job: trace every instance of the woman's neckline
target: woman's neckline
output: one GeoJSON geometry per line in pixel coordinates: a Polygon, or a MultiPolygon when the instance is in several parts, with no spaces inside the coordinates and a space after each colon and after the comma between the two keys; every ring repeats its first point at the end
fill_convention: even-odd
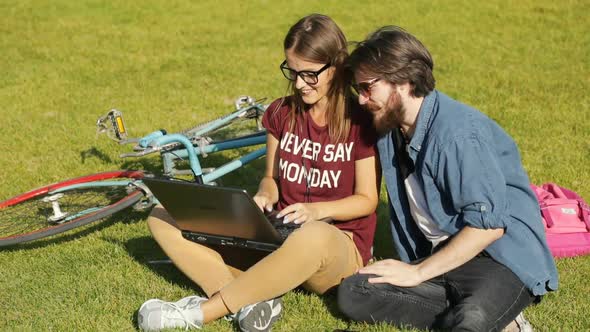
{"type": "Polygon", "coordinates": [[[312,127],[313,127],[316,129],[323,129],[327,128],[328,124],[326,120],[326,122],[324,125],[320,125],[317,123],[312,115],[310,110],[305,111],[307,119],[308,120],[312,127]]]}

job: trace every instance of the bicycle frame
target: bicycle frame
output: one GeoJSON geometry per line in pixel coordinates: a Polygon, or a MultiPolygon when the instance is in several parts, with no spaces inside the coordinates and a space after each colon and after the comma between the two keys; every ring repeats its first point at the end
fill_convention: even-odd
{"type": "Polygon", "coordinates": [[[107,116],[100,118],[96,125],[103,127],[102,132],[107,129],[103,122],[109,122],[113,127],[115,139],[120,144],[137,143],[136,149],[141,152],[121,154],[121,157],[139,157],[159,151],[163,165],[164,175],[172,177],[189,174],[194,176],[195,182],[209,184],[221,177],[266,154],[266,147],[260,148],[214,169],[204,174],[199,157],[206,156],[211,153],[251,146],[266,144],[266,132],[258,122],[258,117],[265,111],[266,106],[259,103],[249,96],[240,96],[235,102],[236,110],[225,116],[188,130],[183,133],[167,134],[165,130],[159,130],[137,139],[127,139],[127,134],[123,122],[122,113],[116,110],[111,110],[107,116]],[[252,117],[253,113],[257,123],[257,127],[259,131],[253,134],[211,143],[206,139],[206,135],[239,119],[252,117]],[[176,168],[176,161],[188,159],[190,170],[180,170],[176,168]]]}
{"type": "Polygon", "coordinates": [[[236,169],[266,154],[266,147],[261,148],[247,154],[237,159],[227,163],[206,174],[203,174],[198,156],[211,153],[238,148],[263,144],[266,142],[266,132],[261,132],[245,138],[233,139],[210,144],[204,147],[193,147],[191,143],[187,141],[185,137],[177,134],[164,136],[153,141],[151,145],[164,145],[171,142],[181,142],[185,148],[171,152],[163,152],[162,156],[164,167],[164,174],[168,175],[179,174],[183,174],[176,170],[174,161],[178,159],[188,158],[191,170],[197,182],[202,183],[210,183],[236,169]]]}

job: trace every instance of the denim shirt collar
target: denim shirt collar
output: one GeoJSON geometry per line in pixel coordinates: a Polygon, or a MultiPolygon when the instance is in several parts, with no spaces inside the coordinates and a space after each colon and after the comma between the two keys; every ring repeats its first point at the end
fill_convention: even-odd
{"type": "MultiPolygon", "coordinates": [[[[412,217],[409,208],[406,191],[399,174],[398,164],[395,160],[396,154],[393,140],[395,136],[393,131],[389,131],[388,133],[381,137],[377,143],[380,159],[390,203],[390,208],[392,235],[398,249],[398,254],[403,261],[412,261],[421,257],[425,257],[430,254],[432,247],[418,228],[412,217]]],[[[439,99],[439,94],[433,89],[424,99],[420,107],[416,122],[416,128],[414,133],[407,148],[408,153],[414,164],[421,149],[429,129],[434,118],[433,113],[437,112],[435,109],[439,99]]]]}
{"type": "Polygon", "coordinates": [[[431,124],[432,115],[433,115],[436,102],[438,98],[438,92],[434,90],[425,96],[420,107],[417,118],[416,123],[416,128],[414,133],[410,141],[408,151],[411,159],[415,163],[418,152],[421,150],[427,131],[431,124]]]}

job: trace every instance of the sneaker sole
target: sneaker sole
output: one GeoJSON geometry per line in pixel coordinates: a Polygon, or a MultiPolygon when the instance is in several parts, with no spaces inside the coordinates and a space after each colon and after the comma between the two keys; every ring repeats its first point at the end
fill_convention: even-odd
{"type": "Polygon", "coordinates": [[[270,332],[273,325],[280,317],[282,313],[282,301],[279,299],[273,301],[273,306],[272,306],[266,302],[262,302],[256,305],[247,316],[247,317],[240,321],[240,330],[245,331],[270,332]],[[257,327],[257,322],[253,321],[255,317],[258,318],[263,316],[270,317],[270,320],[266,321],[263,327],[257,327]],[[278,314],[273,314],[275,310],[279,310],[278,314]],[[265,314],[265,311],[268,311],[268,315],[265,314]],[[244,328],[243,325],[247,326],[249,328],[244,328]]]}
{"type": "Polygon", "coordinates": [[[143,308],[153,302],[160,301],[161,303],[161,300],[157,299],[151,299],[146,301],[140,306],[140,307],[137,312],[137,318],[138,328],[139,326],[140,330],[149,331],[151,330],[149,327],[144,325],[144,318],[142,314],[141,315],[143,308]]]}

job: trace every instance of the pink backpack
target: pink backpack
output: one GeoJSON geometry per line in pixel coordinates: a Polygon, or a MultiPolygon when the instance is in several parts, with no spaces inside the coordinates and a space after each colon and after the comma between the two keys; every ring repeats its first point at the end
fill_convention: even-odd
{"type": "Polygon", "coordinates": [[[590,209],[588,205],[579,195],[572,191],[559,186],[553,183],[547,183],[539,187],[531,184],[531,187],[535,193],[539,202],[546,233],[548,246],[554,257],[570,257],[582,255],[590,253],[590,209]]]}

